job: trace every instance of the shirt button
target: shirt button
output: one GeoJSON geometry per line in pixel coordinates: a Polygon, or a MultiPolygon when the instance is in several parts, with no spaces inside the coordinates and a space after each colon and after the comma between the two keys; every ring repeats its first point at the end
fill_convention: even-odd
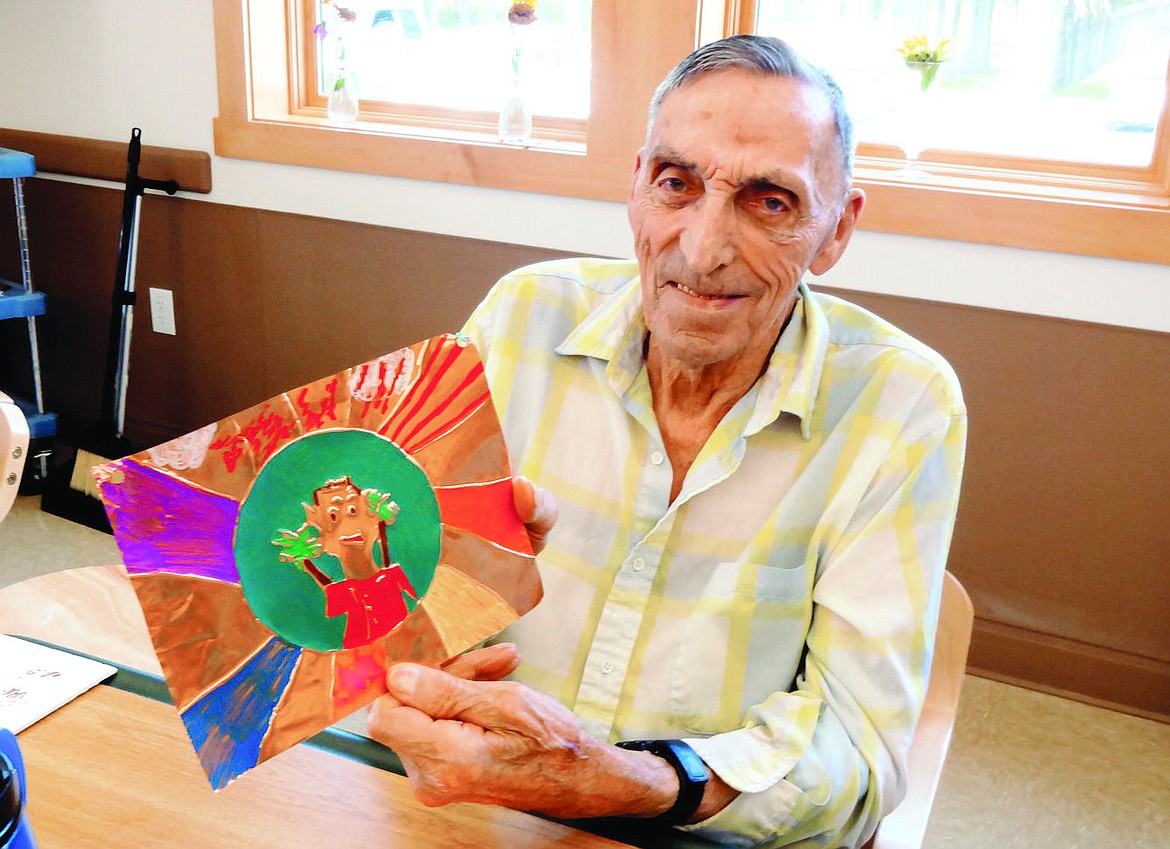
{"type": "Polygon", "coordinates": [[[632,563],[632,567],[635,571],[640,572],[645,568],[646,564],[644,559],[639,557],[635,559],[632,563]]]}
{"type": "Polygon", "coordinates": [[[605,661],[601,663],[601,670],[603,674],[607,675],[611,674],[614,670],[614,664],[609,661],[605,661]]]}
{"type": "Polygon", "coordinates": [[[659,451],[654,451],[650,456],[651,462],[655,465],[660,465],[664,462],[665,458],[664,454],[659,451]]]}

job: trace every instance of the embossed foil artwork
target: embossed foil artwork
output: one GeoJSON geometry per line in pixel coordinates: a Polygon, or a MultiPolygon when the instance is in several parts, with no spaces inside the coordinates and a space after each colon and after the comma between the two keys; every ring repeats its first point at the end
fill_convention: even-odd
{"type": "Polygon", "coordinates": [[[171,693],[213,787],[220,789],[250,768],[311,736],[386,692],[386,667],[401,660],[437,665],[501,630],[537,603],[542,591],[529,540],[515,511],[507,454],[477,353],[463,337],[443,335],[311,383],[173,441],[93,470],[171,693]]]}

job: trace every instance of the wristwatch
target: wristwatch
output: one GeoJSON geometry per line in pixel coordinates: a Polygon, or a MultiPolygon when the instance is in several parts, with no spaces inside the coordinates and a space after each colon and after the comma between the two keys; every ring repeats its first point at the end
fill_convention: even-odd
{"type": "Polygon", "coordinates": [[[651,821],[672,825],[684,824],[694,815],[702,800],[709,775],[706,765],[695,751],[684,741],[673,739],[660,740],[635,740],[617,742],[617,746],[628,750],[647,751],[667,761],[677,774],[680,788],[678,798],[668,811],[651,819],[651,821]]]}

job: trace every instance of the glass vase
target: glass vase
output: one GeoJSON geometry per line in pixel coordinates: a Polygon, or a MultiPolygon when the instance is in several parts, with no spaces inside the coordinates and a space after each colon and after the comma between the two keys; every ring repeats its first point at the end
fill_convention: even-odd
{"type": "Polygon", "coordinates": [[[500,112],[498,130],[500,140],[505,143],[524,145],[531,139],[532,123],[532,115],[522,86],[519,80],[515,78],[510,94],[500,112]]]}
{"type": "Polygon", "coordinates": [[[327,117],[331,122],[339,124],[351,123],[356,120],[359,110],[359,102],[353,78],[347,75],[340,75],[334,83],[327,100],[327,117]]]}
{"type": "Polygon", "coordinates": [[[523,82],[525,33],[526,25],[513,21],[510,26],[511,68],[511,89],[499,113],[498,134],[500,141],[509,144],[525,145],[530,141],[532,129],[532,117],[523,82]]]}
{"type": "Polygon", "coordinates": [[[927,176],[918,158],[930,143],[932,127],[935,119],[933,103],[935,96],[933,84],[942,62],[905,61],[906,68],[914,72],[907,81],[899,111],[899,146],[903,151],[906,161],[904,167],[896,174],[908,179],[921,179],[927,176]]]}

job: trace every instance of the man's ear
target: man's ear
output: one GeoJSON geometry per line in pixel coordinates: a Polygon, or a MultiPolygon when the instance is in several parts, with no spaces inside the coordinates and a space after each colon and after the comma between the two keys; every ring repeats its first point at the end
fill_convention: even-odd
{"type": "Polygon", "coordinates": [[[852,236],[866,200],[864,192],[857,188],[851,188],[834,231],[821,247],[809,266],[809,270],[815,275],[820,275],[831,269],[841,257],[852,236]]]}
{"type": "Polygon", "coordinates": [[[318,508],[314,505],[312,505],[302,502],[306,516],[306,521],[311,525],[319,529],[322,527],[318,519],[318,508]]]}
{"type": "Polygon", "coordinates": [[[638,151],[635,158],[633,172],[631,176],[630,186],[628,200],[632,200],[637,186],[642,166],[643,156],[646,148],[643,148],[638,151]]]}

